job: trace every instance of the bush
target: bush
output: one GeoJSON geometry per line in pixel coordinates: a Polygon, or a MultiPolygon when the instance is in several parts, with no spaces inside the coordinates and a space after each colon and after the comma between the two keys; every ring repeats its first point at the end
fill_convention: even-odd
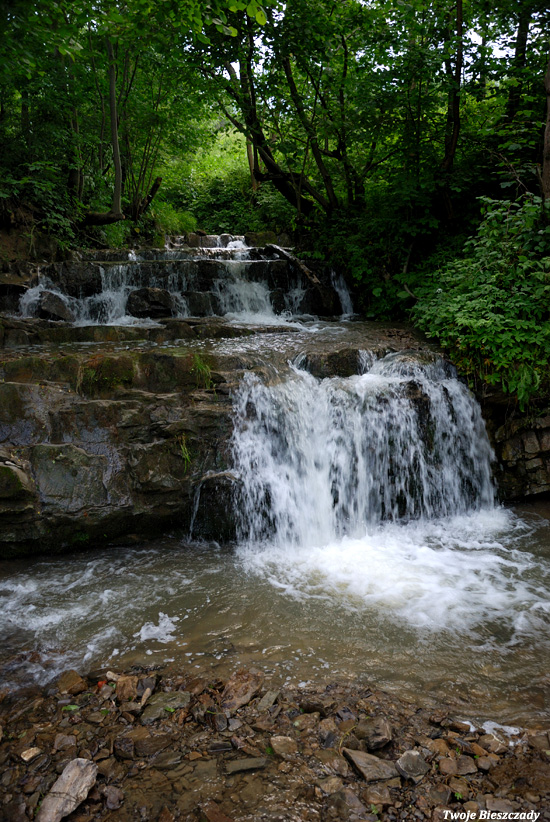
{"type": "Polygon", "coordinates": [[[414,322],[431,337],[437,337],[458,367],[474,385],[486,384],[499,387],[516,397],[522,411],[535,393],[548,393],[550,382],[547,372],[550,361],[550,203],[543,204],[539,197],[530,196],[519,203],[481,198],[484,217],[476,236],[466,243],[464,257],[448,264],[434,274],[431,284],[417,290],[419,301],[413,310],[414,322]]]}

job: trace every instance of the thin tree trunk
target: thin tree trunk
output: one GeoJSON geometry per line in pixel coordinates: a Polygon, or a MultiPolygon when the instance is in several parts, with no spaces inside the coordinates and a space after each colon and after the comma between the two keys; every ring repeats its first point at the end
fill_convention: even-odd
{"type": "Polygon", "coordinates": [[[507,120],[512,120],[521,106],[522,88],[521,76],[526,63],[526,56],[529,30],[532,17],[532,11],[527,3],[522,3],[522,8],[520,9],[519,16],[514,57],[513,62],[513,72],[517,85],[511,87],[509,93],[506,111],[507,120]]]}
{"type": "Polygon", "coordinates": [[[460,130],[460,98],[463,63],[463,15],[462,0],[457,0],[456,9],[456,37],[457,41],[454,73],[448,66],[448,72],[452,85],[449,93],[447,119],[447,132],[445,138],[445,156],[440,169],[445,172],[451,172],[456,152],[460,130]]]}
{"type": "Polygon", "coordinates": [[[543,152],[542,181],[542,194],[544,201],[550,199],[550,55],[544,80],[546,97],[546,121],[544,137],[543,152]]]}
{"type": "Polygon", "coordinates": [[[255,163],[253,145],[251,141],[247,137],[246,141],[246,145],[247,157],[251,180],[251,183],[253,192],[257,192],[259,185],[254,173],[255,163]]]}
{"type": "Polygon", "coordinates": [[[112,207],[111,212],[116,215],[120,215],[120,219],[124,219],[121,202],[122,194],[122,171],[118,133],[118,119],[116,85],[116,71],[115,60],[112,42],[109,38],[106,38],[106,44],[109,63],[109,102],[111,126],[111,136],[114,172],[115,176],[112,207]]]}

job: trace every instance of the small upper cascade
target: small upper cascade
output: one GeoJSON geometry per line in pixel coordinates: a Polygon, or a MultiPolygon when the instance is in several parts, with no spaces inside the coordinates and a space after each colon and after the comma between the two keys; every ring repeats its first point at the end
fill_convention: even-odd
{"type": "Polygon", "coordinates": [[[59,320],[81,325],[115,325],[150,324],[167,317],[225,316],[240,323],[274,324],[305,316],[333,316],[352,313],[351,301],[342,277],[333,273],[307,278],[308,270],[288,250],[272,244],[262,247],[248,245],[245,236],[192,234],[184,238],[168,237],[164,249],[84,251],[73,261],[42,266],[37,280],[20,299],[20,312],[23,316],[59,320]]]}
{"type": "Polygon", "coordinates": [[[287,380],[268,386],[255,375],[246,375],[235,402],[234,458],[241,482],[238,502],[241,520],[241,537],[254,543],[270,539],[281,545],[324,545],[343,536],[360,537],[384,520],[405,520],[451,516],[494,505],[494,492],[491,470],[492,453],[478,404],[447,362],[428,356],[423,360],[407,352],[381,357],[361,355],[356,377],[318,379],[303,369],[306,360],[297,359],[287,380]]]}

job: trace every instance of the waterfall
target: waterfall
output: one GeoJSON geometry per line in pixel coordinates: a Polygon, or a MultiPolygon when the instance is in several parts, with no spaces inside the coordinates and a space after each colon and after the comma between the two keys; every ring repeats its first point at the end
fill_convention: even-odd
{"type": "Polygon", "coordinates": [[[234,460],[241,481],[238,504],[242,540],[254,543],[269,540],[281,545],[324,545],[345,536],[359,538],[383,521],[406,521],[454,516],[494,505],[494,491],[491,476],[492,452],[477,403],[449,365],[434,357],[422,362],[405,352],[377,359],[364,353],[357,367],[362,373],[348,378],[335,377],[319,380],[298,366],[293,366],[287,379],[269,386],[251,373],[245,376],[235,400],[234,460]]]}
{"type": "Polygon", "coordinates": [[[332,269],[330,278],[332,286],[336,292],[340,301],[343,316],[350,316],[354,314],[352,299],[342,273],[333,271],[332,269]]]}

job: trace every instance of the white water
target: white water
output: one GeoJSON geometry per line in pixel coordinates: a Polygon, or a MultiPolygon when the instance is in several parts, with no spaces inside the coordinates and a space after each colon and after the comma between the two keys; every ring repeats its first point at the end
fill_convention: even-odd
{"type": "Polygon", "coordinates": [[[318,380],[297,368],[287,381],[268,387],[251,374],[245,378],[237,398],[234,443],[235,463],[242,484],[239,497],[241,540],[239,555],[244,569],[269,581],[276,588],[292,598],[338,600],[345,607],[421,631],[452,630],[463,632],[495,622],[495,636],[514,642],[524,634],[533,634],[547,624],[550,613],[548,598],[549,567],[546,561],[534,576],[531,556],[516,548],[514,539],[525,534],[526,525],[495,505],[491,473],[491,451],[479,409],[470,393],[439,359],[422,365],[404,353],[377,359],[362,357],[363,376],[318,380]]]}
{"type": "MultiPolygon", "coordinates": [[[[254,266],[261,258],[258,248],[253,255],[242,237],[230,235],[212,235],[201,238],[204,245],[194,250],[180,244],[179,238],[172,238],[169,243],[177,247],[158,251],[145,250],[140,254],[132,250],[127,253],[127,258],[118,262],[90,262],[89,266],[97,266],[101,279],[101,292],[87,297],[74,297],[66,294],[47,276],[41,274],[38,284],[23,295],[20,301],[20,312],[25,318],[40,315],[42,298],[46,292],[52,292],[65,306],[77,325],[157,325],[151,319],[132,316],[128,309],[128,298],[132,291],[146,287],[158,288],[168,292],[166,312],[178,317],[190,317],[191,293],[205,291],[213,293],[214,299],[210,310],[237,322],[268,325],[283,324],[303,314],[302,302],[307,290],[297,276],[289,284],[284,278],[274,291],[277,295],[274,307],[274,294],[267,282],[261,279],[266,270],[260,266],[260,275],[254,266]],[[215,264],[207,271],[200,269],[200,260],[215,264]]],[[[350,296],[341,274],[332,271],[331,282],[339,297],[344,317],[354,312],[350,296]]],[[[207,304],[201,302],[200,312],[208,311],[207,304]]]]}
{"type": "Polygon", "coordinates": [[[289,380],[267,387],[255,375],[247,375],[236,400],[236,417],[234,441],[235,465],[243,484],[240,501],[242,538],[255,544],[269,538],[277,546],[309,547],[323,545],[344,536],[358,538],[382,521],[451,516],[493,506],[494,492],[491,479],[491,451],[477,404],[459,380],[446,377],[444,366],[436,362],[422,366],[405,355],[391,355],[375,362],[366,374],[345,379],[337,378],[319,380],[296,367],[289,380]]]}

